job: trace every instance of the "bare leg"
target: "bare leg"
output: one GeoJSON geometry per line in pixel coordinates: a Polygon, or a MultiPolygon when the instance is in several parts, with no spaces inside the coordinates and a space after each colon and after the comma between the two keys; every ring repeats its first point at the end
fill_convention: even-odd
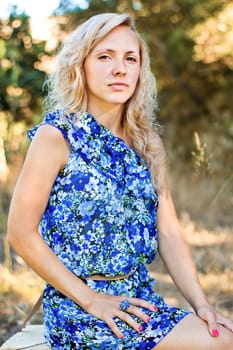
{"type": "Polygon", "coordinates": [[[174,328],[157,346],[152,349],[155,350],[233,350],[233,333],[226,329],[226,328],[219,325],[219,337],[213,337],[209,334],[206,323],[195,315],[188,315],[177,325],[174,328]]]}

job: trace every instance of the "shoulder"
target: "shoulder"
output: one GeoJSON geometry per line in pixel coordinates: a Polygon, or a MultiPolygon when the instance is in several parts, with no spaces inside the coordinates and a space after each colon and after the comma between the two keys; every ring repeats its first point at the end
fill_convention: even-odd
{"type": "Polygon", "coordinates": [[[39,159],[43,162],[47,161],[52,164],[56,163],[60,164],[60,169],[67,163],[69,156],[70,148],[66,140],[61,133],[57,128],[53,126],[48,124],[44,124],[39,127],[36,131],[29,149],[28,153],[35,159],[35,158],[39,159]]]}
{"type": "Polygon", "coordinates": [[[69,143],[68,133],[72,126],[71,120],[69,120],[69,116],[65,115],[62,110],[55,110],[55,111],[47,113],[42,121],[31,129],[26,132],[30,140],[37,141],[41,139],[47,143],[55,144],[58,143],[65,143],[66,140],[69,143]]]}
{"type": "Polygon", "coordinates": [[[70,146],[74,145],[74,139],[77,135],[77,126],[75,126],[75,113],[66,113],[62,110],[58,110],[51,112],[47,113],[42,121],[27,132],[29,139],[33,140],[36,135],[42,136],[46,138],[47,136],[50,140],[54,142],[64,139],[70,146]]]}
{"type": "Polygon", "coordinates": [[[55,125],[47,124],[42,124],[36,131],[35,133],[34,140],[42,140],[49,143],[54,144],[58,143],[59,144],[63,141],[65,141],[63,136],[59,129],[54,126],[55,125]]]}

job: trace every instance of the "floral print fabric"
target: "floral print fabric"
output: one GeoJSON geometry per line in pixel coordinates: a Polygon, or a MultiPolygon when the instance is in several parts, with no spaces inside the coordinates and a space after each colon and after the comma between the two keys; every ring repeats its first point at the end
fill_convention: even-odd
{"type": "Polygon", "coordinates": [[[44,293],[43,303],[44,307],[44,319],[47,341],[52,349],[152,349],[188,312],[177,308],[169,307],[153,289],[154,282],[149,275],[145,265],[152,262],[157,253],[158,233],[156,226],[157,217],[158,197],[152,185],[150,174],[145,161],[119,138],[113,135],[110,130],[98,123],[93,116],[85,112],[79,119],[76,114],[65,115],[61,110],[46,115],[43,121],[27,133],[31,140],[41,125],[48,124],[58,128],[70,146],[70,157],[66,165],[59,173],[54,183],[40,227],[43,238],[68,269],[81,278],[93,289],[102,293],[135,297],[147,300],[159,308],[157,312],[144,311],[152,318],[148,325],[138,320],[143,327],[143,331],[139,333],[117,318],[117,324],[124,334],[124,339],[118,339],[104,322],[89,314],[72,301],[47,284],[44,293]],[[101,274],[105,276],[118,276],[133,272],[130,277],[116,281],[100,281],[84,280],[88,275],[101,274]]]}

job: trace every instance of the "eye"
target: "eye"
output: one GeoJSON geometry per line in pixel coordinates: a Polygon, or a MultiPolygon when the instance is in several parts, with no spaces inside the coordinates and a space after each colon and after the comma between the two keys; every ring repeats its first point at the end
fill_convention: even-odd
{"type": "Polygon", "coordinates": [[[128,56],[126,59],[128,59],[126,60],[133,63],[138,61],[137,60],[136,57],[132,56],[128,56]]]}
{"type": "Polygon", "coordinates": [[[99,56],[98,59],[99,60],[103,60],[104,61],[109,60],[112,58],[110,56],[106,54],[103,54],[99,56]]]}

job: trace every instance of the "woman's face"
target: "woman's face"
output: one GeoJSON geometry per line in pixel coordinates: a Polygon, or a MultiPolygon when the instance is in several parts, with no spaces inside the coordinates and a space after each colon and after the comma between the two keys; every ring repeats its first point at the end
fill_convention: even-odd
{"type": "Polygon", "coordinates": [[[102,41],[98,43],[85,59],[84,66],[84,72],[87,91],[88,109],[99,108],[110,108],[114,105],[122,105],[132,96],[135,90],[139,76],[140,70],[140,51],[138,39],[133,31],[127,25],[120,25],[112,30],[102,41]]]}

